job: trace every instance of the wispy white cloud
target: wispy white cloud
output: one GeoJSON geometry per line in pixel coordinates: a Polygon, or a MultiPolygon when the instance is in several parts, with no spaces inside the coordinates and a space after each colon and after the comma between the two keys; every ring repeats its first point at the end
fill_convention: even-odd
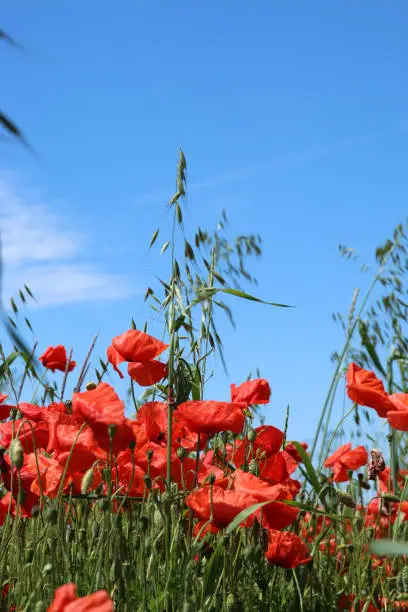
{"type": "Polygon", "coordinates": [[[39,307],[86,301],[120,299],[131,296],[135,291],[131,282],[123,275],[106,272],[97,264],[86,259],[86,237],[69,225],[69,220],[55,211],[51,205],[41,201],[34,193],[26,193],[16,187],[16,183],[6,179],[0,179],[0,233],[2,244],[3,274],[3,289],[5,297],[12,295],[25,283],[34,292],[39,307]]]}

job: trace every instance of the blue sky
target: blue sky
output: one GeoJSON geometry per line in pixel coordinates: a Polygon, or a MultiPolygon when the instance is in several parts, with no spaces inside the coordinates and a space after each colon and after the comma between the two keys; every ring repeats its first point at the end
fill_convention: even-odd
{"type": "Polygon", "coordinates": [[[28,282],[37,295],[39,307],[29,313],[41,349],[58,342],[74,347],[74,357],[81,362],[95,333],[99,334],[96,354],[104,355],[111,338],[127,329],[132,315],[140,326],[147,316],[142,293],[157,275],[169,275],[157,257],[146,257],[146,247],[155,228],[170,224],[164,208],[172,193],[179,146],[187,156],[189,189],[185,219],[187,232],[198,227],[214,228],[223,207],[230,217],[230,236],[259,231],[264,241],[264,257],[251,268],[259,281],[257,296],[296,305],[296,309],[282,310],[232,301],[239,331],[223,325],[229,379],[218,364],[208,392],[215,399],[229,398],[229,382],[239,383],[258,366],[273,388],[272,404],[266,409],[266,422],[283,425],[285,405],[291,404],[290,436],[310,440],[332,375],[331,352],[342,345],[341,331],[331,320],[332,311],[347,311],[355,289],[362,282],[357,265],[339,258],[337,246],[340,242],[360,250],[364,262],[371,262],[374,249],[406,215],[408,190],[408,106],[406,25],[408,8],[405,2],[272,2],[180,2],[68,0],[64,2],[16,0],[3,8],[1,27],[25,46],[25,53],[2,45],[2,109],[13,118],[39,153],[40,161],[12,142],[4,142],[0,150],[0,216],[7,266],[5,286],[9,294],[22,282],[28,282]]]}

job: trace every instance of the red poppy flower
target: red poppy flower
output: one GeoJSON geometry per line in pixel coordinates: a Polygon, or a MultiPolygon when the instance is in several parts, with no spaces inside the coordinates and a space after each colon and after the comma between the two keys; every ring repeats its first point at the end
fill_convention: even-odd
{"type": "Polygon", "coordinates": [[[128,361],[128,372],[132,379],[142,386],[149,386],[158,382],[167,375],[167,366],[161,362],[154,359],[169,347],[155,338],[143,332],[132,329],[112,339],[112,344],[108,349],[107,353],[108,359],[122,379],[123,375],[117,367],[121,362],[128,361]]]}
{"type": "Polygon", "coordinates": [[[271,393],[269,383],[264,379],[253,379],[255,380],[250,380],[243,383],[237,387],[235,384],[231,384],[231,402],[244,402],[247,406],[257,404],[265,404],[269,403],[271,393]]]}
{"type": "Polygon", "coordinates": [[[3,525],[9,513],[13,517],[15,514],[15,507],[16,507],[14,499],[8,491],[5,496],[0,499],[0,525],[3,525]]]}
{"type": "MultiPolygon", "coordinates": [[[[142,468],[146,473],[148,470],[149,462],[147,458],[147,451],[151,451],[152,455],[150,459],[150,473],[153,479],[160,477],[165,478],[167,469],[167,450],[166,446],[161,446],[153,442],[149,442],[141,447],[137,446],[135,457],[136,464],[142,468]]],[[[183,478],[187,488],[191,488],[193,481],[193,477],[195,466],[195,460],[187,457],[181,462],[177,455],[176,451],[173,447],[171,450],[171,474],[172,480],[176,482],[182,487],[183,485],[183,478]]]]}
{"type": "MultiPolygon", "coordinates": [[[[27,456],[27,466],[35,476],[31,484],[31,492],[38,496],[39,496],[43,493],[51,498],[56,498],[60,485],[64,469],[55,459],[45,456],[39,453],[33,453],[27,456]]],[[[70,478],[66,477],[64,484],[64,488],[70,482],[70,478]]]]}
{"type": "Polygon", "coordinates": [[[103,423],[107,425],[118,424],[123,423],[125,417],[124,412],[124,403],[120,400],[115,391],[108,383],[100,382],[94,389],[79,393],[74,393],[72,399],[72,413],[82,421],[103,423]]]}
{"type": "Polygon", "coordinates": [[[395,410],[395,406],[387,394],[381,381],[376,376],[374,372],[365,370],[354,363],[350,363],[346,376],[347,384],[347,392],[350,399],[360,405],[375,409],[377,413],[380,417],[386,417],[388,410],[395,410]]]}
{"type": "Polygon", "coordinates": [[[287,569],[296,567],[306,563],[311,559],[307,545],[303,542],[299,536],[291,532],[282,532],[274,530],[267,531],[268,543],[268,547],[265,556],[270,563],[287,569]]]}
{"type": "Polygon", "coordinates": [[[101,590],[87,596],[79,598],[77,596],[75,584],[71,583],[60,586],[55,591],[54,598],[47,612],[113,612],[113,603],[106,590],[101,590]]]}
{"type": "Polygon", "coordinates": [[[249,518],[248,523],[251,525],[255,516],[269,529],[283,529],[287,527],[295,521],[300,511],[296,508],[280,502],[283,500],[288,500],[292,499],[292,494],[288,488],[280,484],[271,485],[253,474],[237,470],[235,476],[233,484],[234,490],[244,494],[247,498],[249,506],[260,502],[269,501],[273,502],[266,505],[249,518]],[[261,515],[263,520],[261,521],[261,515]]]}
{"type": "Polygon", "coordinates": [[[366,464],[368,459],[368,455],[364,446],[359,446],[352,450],[352,445],[350,442],[339,447],[326,461],[324,465],[328,468],[332,467],[334,471],[333,476],[333,482],[344,482],[348,480],[348,470],[354,470],[366,464]]]}
{"type": "Polygon", "coordinates": [[[19,431],[18,439],[21,441],[25,452],[33,452],[34,448],[38,449],[43,448],[43,449],[47,448],[49,433],[47,425],[44,423],[38,423],[27,420],[20,419],[13,422],[9,421],[0,424],[0,445],[7,449],[11,442],[13,434],[13,425],[15,438],[19,431]]]}
{"type": "Polygon", "coordinates": [[[3,404],[3,402],[9,397],[6,395],[4,395],[0,393],[0,420],[4,420],[10,416],[10,411],[14,406],[3,404]]]}
{"type": "Polygon", "coordinates": [[[182,404],[178,407],[177,414],[184,420],[191,431],[196,433],[213,434],[225,431],[230,431],[237,434],[241,432],[243,428],[245,420],[243,410],[246,404],[212,401],[190,401],[182,404]]]}
{"type": "Polygon", "coordinates": [[[253,443],[246,438],[237,444],[237,448],[234,453],[233,458],[236,466],[240,467],[246,460],[247,462],[261,454],[266,458],[270,457],[279,451],[283,442],[284,436],[282,431],[272,426],[260,426],[255,429],[256,437],[253,443]]]}
{"type": "Polygon", "coordinates": [[[408,431],[408,394],[398,393],[400,394],[392,394],[389,399],[393,402],[394,408],[388,411],[386,416],[391,427],[398,430],[404,431],[408,431]]]}
{"type": "Polygon", "coordinates": [[[211,511],[210,486],[205,484],[205,486],[189,494],[185,501],[188,507],[193,510],[200,520],[205,521],[212,519],[212,523],[218,527],[227,527],[235,517],[243,510],[251,505],[251,498],[248,498],[244,493],[233,490],[226,490],[222,487],[215,485],[212,488],[212,504],[213,514],[211,511]]]}
{"type": "Polygon", "coordinates": [[[68,365],[68,371],[72,371],[76,366],[76,362],[71,360],[68,364],[68,359],[65,347],[63,345],[59,345],[55,347],[50,346],[46,350],[39,358],[45,368],[49,369],[53,372],[57,370],[64,372],[66,371],[68,365]]]}
{"type": "Polygon", "coordinates": [[[288,464],[284,452],[279,451],[264,461],[260,463],[260,475],[262,479],[266,480],[272,484],[281,483],[289,478],[290,473],[288,469],[288,464]]]}
{"type": "MultiPolygon", "coordinates": [[[[285,452],[292,456],[296,463],[302,463],[303,461],[293,442],[289,442],[285,447],[285,452]]],[[[308,443],[301,442],[300,444],[302,448],[306,451],[308,447],[308,443]]]]}

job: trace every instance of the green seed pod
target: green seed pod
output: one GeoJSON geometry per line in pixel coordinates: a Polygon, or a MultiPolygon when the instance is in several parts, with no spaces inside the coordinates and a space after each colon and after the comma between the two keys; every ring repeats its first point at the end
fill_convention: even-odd
{"type": "Polygon", "coordinates": [[[46,521],[50,523],[55,525],[57,523],[58,519],[58,513],[57,509],[53,506],[49,506],[46,511],[45,513],[45,517],[46,521]]]}
{"type": "Polygon", "coordinates": [[[401,502],[400,498],[397,496],[393,494],[388,493],[384,493],[381,497],[386,501],[390,502],[399,503],[401,502]]]}
{"type": "Polygon", "coordinates": [[[146,452],[146,454],[148,461],[152,461],[151,460],[153,456],[154,452],[152,449],[148,449],[146,452]]]}
{"type": "Polygon", "coordinates": [[[176,452],[177,456],[180,461],[183,461],[186,455],[186,451],[183,447],[179,447],[176,452]]]}
{"type": "Polygon", "coordinates": [[[20,440],[18,439],[13,439],[10,445],[9,452],[12,463],[18,470],[22,468],[24,461],[24,450],[20,440]]]}
{"type": "Polygon", "coordinates": [[[92,486],[94,474],[93,469],[93,467],[90,467],[85,473],[82,479],[81,486],[81,493],[84,495],[89,491],[92,486]]]}
{"type": "Polygon", "coordinates": [[[161,513],[157,508],[154,513],[153,520],[154,525],[157,530],[160,531],[162,528],[164,524],[164,521],[161,513]]]}
{"type": "Polygon", "coordinates": [[[348,508],[354,509],[356,506],[356,504],[353,498],[349,494],[337,491],[337,495],[338,501],[348,508]]]}
{"type": "Polygon", "coordinates": [[[116,425],[112,424],[108,426],[108,431],[109,439],[112,441],[116,433],[116,425]]]}
{"type": "Polygon", "coordinates": [[[207,478],[210,485],[213,485],[216,479],[216,477],[214,473],[210,473],[208,477],[207,478]]]}
{"type": "Polygon", "coordinates": [[[94,382],[90,381],[91,382],[86,383],[86,390],[89,391],[90,391],[96,388],[97,386],[98,385],[94,382]]]}
{"type": "Polygon", "coordinates": [[[150,476],[147,474],[145,474],[143,478],[144,478],[144,481],[147,488],[150,489],[152,484],[152,482],[150,476]]]}
{"type": "Polygon", "coordinates": [[[228,433],[226,432],[222,432],[220,436],[223,444],[226,445],[228,441],[228,433]]]}

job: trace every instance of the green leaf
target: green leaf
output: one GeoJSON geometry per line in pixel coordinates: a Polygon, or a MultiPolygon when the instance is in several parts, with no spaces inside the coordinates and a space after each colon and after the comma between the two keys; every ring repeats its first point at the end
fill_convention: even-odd
{"type": "Polygon", "coordinates": [[[1,364],[0,367],[0,379],[5,376],[6,371],[7,371],[10,366],[19,355],[19,353],[15,351],[11,353],[10,353],[1,364]]]}
{"type": "Polygon", "coordinates": [[[294,446],[301,457],[303,463],[306,470],[307,475],[311,485],[312,485],[318,495],[320,493],[322,486],[319,480],[312,464],[309,456],[305,450],[298,441],[293,441],[294,446]]]}
{"type": "Polygon", "coordinates": [[[265,501],[253,505],[240,512],[233,520],[228,526],[225,531],[225,534],[230,534],[239,525],[251,515],[259,509],[267,504],[274,503],[271,501],[265,501]]]}
{"type": "Polygon", "coordinates": [[[222,288],[205,288],[199,289],[198,294],[206,294],[209,296],[215,295],[215,294],[220,292],[238,297],[244,299],[276,307],[289,308],[293,306],[284,304],[266,301],[251,295],[243,291],[231,288],[222,288]]]}
{"type": "Polygon", "coordinates": [[[338,515],[334,514],[330,514],[322,510],[320,510],[313,506],[299,502],[295,500],[281,500],[280,504],[281,503],[298,508],[303,511],[320,515],[328,518],[333,521],[338,521],[347,520],[342,517],[338,515]]]}
{"type": "Polygon", "coordinates": [[[394,541],[390,539],[373,540],[369,546],[371,552],[376,555],[383,556],[397,556],[408,555],[408,542],[400,542],[394,541]]]}

